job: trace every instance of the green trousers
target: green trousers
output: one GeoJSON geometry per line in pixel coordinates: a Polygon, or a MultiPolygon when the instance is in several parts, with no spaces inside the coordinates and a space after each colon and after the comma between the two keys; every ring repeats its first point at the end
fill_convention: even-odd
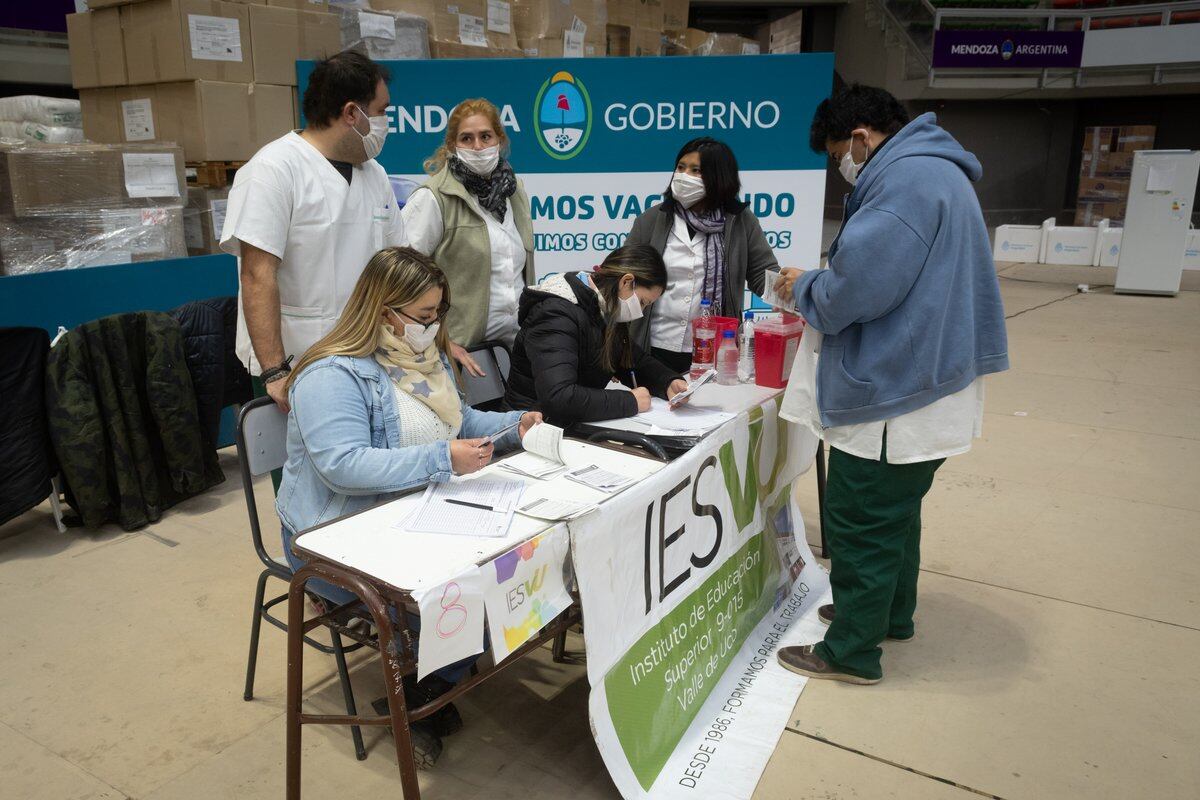
{"type": "Polygon", "coordinates": [[[865,460],[831,447],[825,499],[824,519],[831,566],[830,579],[836,613],[823,641],[814,648],[817,656],[844,672],[866,678],[882,678],[880,644],[887,635],[904,638],[913,635],[920,559],[921,503],[944,459],[908,464],[886,463],[886,438],[880,461],[865,460]]]}
{"type": "MultiPolygon", "coordinates": [[[[254,398],[258,398],[267,396],[265,385],[261,380],[259,376],[251,376],[252,388],[254,398]]],[[[282,473],[281,468],[271,471],[271,475],[274,491],[277,497],[281,483],[282,473]]]]}

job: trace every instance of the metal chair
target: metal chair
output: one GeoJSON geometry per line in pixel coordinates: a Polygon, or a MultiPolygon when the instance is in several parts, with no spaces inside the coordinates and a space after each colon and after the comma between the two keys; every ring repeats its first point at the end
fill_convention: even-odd
{"type": "MultiPolygon", "coordinates": [[[[287,623],[270,615],[270,608],[288,600],[288,592],[264,602],[267,579],[273,577],[290,584],[294,572],[284,556],[272,557],[264,547],[252,479],[282,467],[286,460],[286,442],[287,418],[269,397],[262,397],[242,406],[238,418],[236,442],[239,457],[243,491],[249,515],[251,534],[255,550],[264,567],[258,578],[255,596],[244,695],[244,701],[252,700],[261,625],[263,619],[286,633],[287,623]]],[[[327,626],[330,633],[331,646],[304,635],[304,642],[320,652],[334,655],[348,715],[356,716],[357,712],[344,655],[365,646],[360,642],[344,648],[338,628],[331,624],[327,626]]],[[[365,760],[366,752],[359,726],[350,726],[358,760],[365,760]]]]}
{"type": "Polygon", "coordinates": [[[481,377],[472,375],[465,370],[460,370],[462,385],[467,404],[473,407],[486,406],[503,400],[507,387],[507,378],[511,364],[511,355],[509,349],[502,341],[487,340],[477,344],[467,350],[480,365],[487,375],[481,377]]]}

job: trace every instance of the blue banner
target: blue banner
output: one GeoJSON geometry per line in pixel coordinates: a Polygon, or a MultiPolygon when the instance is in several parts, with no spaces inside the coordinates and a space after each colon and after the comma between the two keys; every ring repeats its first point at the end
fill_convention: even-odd
{"type": "MultiPolygon", "coordinates": [[[[442,142],[447,116],[456,104],[466,98],[485,97],[497,105],[512,143],[511,163],[518,172],[670,172],[678,148],[690,138],[707,135],[727,141],[735,150],[742,170],[824,170],[824,157],[808,149],[807,136],[815,106],[830,93],[834,54],[697,57],[388,61],[392,107],[387,110],[391,131],[379,161],[391,175],[419,174],[422,162],[442,142]]],[[[300,93],[305,90],[313,62],[298,62],[300,93]]]]}

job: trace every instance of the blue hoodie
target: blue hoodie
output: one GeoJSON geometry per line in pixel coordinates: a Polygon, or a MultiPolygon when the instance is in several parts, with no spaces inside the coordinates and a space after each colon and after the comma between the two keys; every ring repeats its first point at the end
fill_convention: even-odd
{"type": "Polygon", "coordinates": [[[923,407],[970,385],[977,377],[1008,369],[1005,321],[990,245],[981,209],[971,183],[983,174],[978,160],[937,124],[935,114],[925,113],[900,130],[864,166],[846,202],[844,222],[829,252],[829,269],[805,272],[793,287],[797,309],[824,337],[817,370],[817,398],[822,424],[828,427],[891,419],[923,407]]]}

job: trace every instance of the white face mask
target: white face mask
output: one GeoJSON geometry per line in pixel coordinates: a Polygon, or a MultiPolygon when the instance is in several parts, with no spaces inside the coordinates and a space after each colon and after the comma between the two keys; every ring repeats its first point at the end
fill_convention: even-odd
{"type": "Polygon", "coordinates": [[[675,172],[672,178],[671,187],[673,198],[685,208],[689,208],[705,198],[705,188],[702,179],[682,172],[675,172]]]}
{"type": "Polygon", "coordinates": [[[478,151],[467,148],[456,148],[456,154],[460,161],[471,170],[482,177],[489,177],[498,165],[500,154],[498,144],[478,151]]]}
{"type": "Polygon", "coordinates": [[[354,130],[362,139],[365,154],[367,159],[376,158],[382,151],[388,132],[388,121],[386,115],[376,116],[368,116],[362,108],[355,105],[361,114],[369,121],[370,131],[366,134],[361,134],[355,126],[354,130]]]}
{"type": "Polygon", "coordinates": [[[852,157],[852,153],[853,137],[851,140],[851,147],[843,157],[839,164],[839,171],[845,180],[853,186],[856,184],[858,176],[866,161],[855,163],[852,157]]]}
{"type": "Polygon", "coordinates": [[[627,298],[622,298],[618,297],[618,306],[613,320],[618,323],[627,322],[632,322],[642,317],[644,313],[641,302],[635,290],[627,298]]]}
{"type": "Polygon", "coordinates": [[[435,322],[427,326],[417,323],[405,323],[403,339],[416,354],[424,353],[433,344],[440,329],[440,322],[435,322]]]}

